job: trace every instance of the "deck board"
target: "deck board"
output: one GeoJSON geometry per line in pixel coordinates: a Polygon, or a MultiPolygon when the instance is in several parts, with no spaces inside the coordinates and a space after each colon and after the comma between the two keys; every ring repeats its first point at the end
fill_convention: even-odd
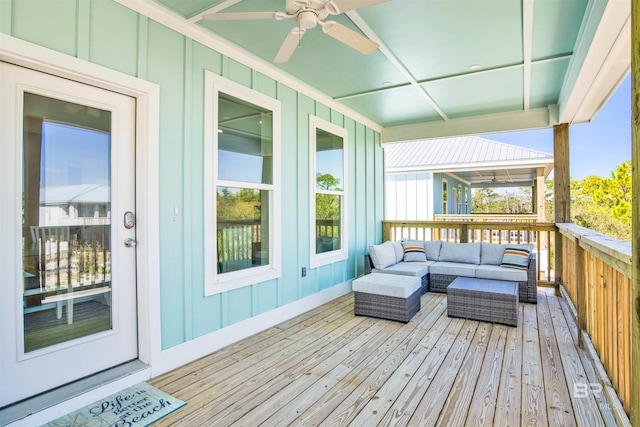
{"type": "Polygon", "coordinates": [[[154,425],[160,426],[287,426],[441,425],[446,426],[481,425],[512,426],[523,425],[613,425],[615,419],[599,397],[583,399],[571,395],[575,381],[592,381],[594,373],[588,362],[587,353],[576,347],[575,325],[563,302],[551,292],[539,290],[539,305],[520,304],[518,328],[469,320],[449,318],[446,312],[446,294],[427,293],[422,298],[422,308],[408,324],[353,315],[353,295],[349,294],[152,380],[153,385],[188,403],[154,425]]]}

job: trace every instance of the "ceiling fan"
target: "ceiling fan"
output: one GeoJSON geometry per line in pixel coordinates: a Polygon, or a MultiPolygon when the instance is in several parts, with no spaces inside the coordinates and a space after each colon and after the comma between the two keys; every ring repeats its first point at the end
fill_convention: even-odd
{"type": "Polygon", "coordinates": [[[252,20],[273,19],[278,20],[293,19],[299,24],[290,30],[274,59],[274,63],[283,63],[289,60],[298,46],[302,37],[306,31],[320,25],[324,33],[334,38],[366,55],[371,53],[377,49],[379,45],[375,42],[364,36],[335,21],[323,21],[330,15],[337,15],[349,11],[385,2],[390,0],[286,0],[285,12],[238,12],[203,14],[203,20],[212,21],[252,20]]]}

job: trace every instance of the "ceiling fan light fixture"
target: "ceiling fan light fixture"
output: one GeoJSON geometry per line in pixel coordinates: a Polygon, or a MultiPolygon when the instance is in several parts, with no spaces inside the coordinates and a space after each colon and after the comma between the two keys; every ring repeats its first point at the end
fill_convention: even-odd
{"type": "Polygon", "coordinates": [[[312,10],[302,10],[298,15],[298,19],[299,27],[306,30],[314,28],[318,22],[318,15],[312,10]]]}

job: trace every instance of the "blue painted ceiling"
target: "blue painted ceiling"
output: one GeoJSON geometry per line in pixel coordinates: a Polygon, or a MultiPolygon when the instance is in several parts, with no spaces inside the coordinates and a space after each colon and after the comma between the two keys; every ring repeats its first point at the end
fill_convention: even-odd
{"type": "MultiPolygon", "coordinates": [[[[289,61],[273,65],[385,128],[428,123],[483,115],[527,111],[559,104],[562,89],[577,77],[569,73],[579,43],[589,29],[585,24],[594,3],[607,0],[392,0],[327,17],[379,43],[380,48],[366,56],[323,33],[320,26],[307,30],[289,61]]],[[[285,11],[285,0],[154,0],[181,17],[271,64],[288,32],[298,24],[293,19],[206,21],[201,16],[212,13],[285,11]]],[[[363,0],[339,0],[343,5],[363,0]]]]}

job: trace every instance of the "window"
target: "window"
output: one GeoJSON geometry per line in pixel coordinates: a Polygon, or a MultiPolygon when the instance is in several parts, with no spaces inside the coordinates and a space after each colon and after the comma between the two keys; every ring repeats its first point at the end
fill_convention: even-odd
{"type": "Polygon", "coordinates": [[[206,77],[205,138],[205,266],[206,296],[227,290],[280,277],[280,232],[278,226],[280,219],[279,207],[280,105],[278,101],[208,72],[206,77]]]}
{"type": "Polygon", "coordinates": [[[442,179],[442,214],[448,214],[448,183],[446,179],[442,179]]]}
{"type": "Polygon", "coordinates": [[[346,145],[347,133],[345,129],[311,115],[310,134],[312,147],[311,152],[311,189],[312,201],[311,212],[312,216],[311,245],[311,257],[310,266],[314,267],[342,260],[347,258],[346,203],[346,145]]]}
{"type": "Polygon", "coordinates": [[[457,212],[458,214],[462,214],[463,213],[462,208],[462,197],[463,195],[462,190],[462,186],[459,184],[457,188],[457,193],[456,197],[457,201],[457,212]]]}
{"type": "Polygon", "coordinates": [[[464,190],[465,204],[465,212],[466,214],[470,214],[469,207],[469,188],[467,187],[466,186],[464,190]]]}

